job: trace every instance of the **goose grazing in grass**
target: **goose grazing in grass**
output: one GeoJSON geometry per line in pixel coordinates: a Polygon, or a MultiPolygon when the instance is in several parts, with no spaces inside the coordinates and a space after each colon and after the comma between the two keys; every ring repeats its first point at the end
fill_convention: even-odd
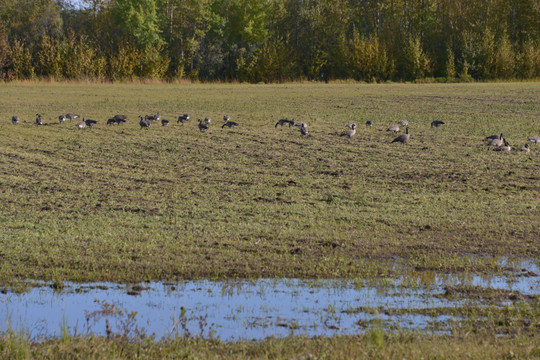
{"type": "Polygon", "coordinates": [[[225,121],[226,122],[230,121],[230,116],[226,115],[223,117],[224,122],[225,121]]]}
{"type": "Polygon", "coordinates": [[[204,120],[205,124],[209,125],[211,122],[211,118],[207,117],[206,116],[204,120]]]}
{"type": "Polygon", "coordinates": [[[123,115],[115,115],[113,118],[114,122],[118,123],[122,122],[126,122],[127,118],[127,116],[123,115]]]}
{"type": "Polygon", "coordinates": [[[87,125],[86,126],[86,122],[84,118],[83,117],[83,121],[78,122],[77,125],[78,129],[85,129],[87,125]]]}
{"type": "Polygon", "coordinates": [[[390,132],[396,133],[399,132],[399,125],[392,125],[385,131],[390,132]]]}
{"type": "Polygon", "coordinates": [[[17,115],[11,117],[13,118],[11,120],[12,124],[18,124],[20,123],[20,119],[19,116],[15,116],[17,115]]]}
{"type": "Polygon", "coordinates": [[[290,127],[294,125],[294,120],[289,120],[285,118],[284,119],[280,119],[275,125],[275,127],[276,129],[278,125],[282,126],[288,124],[289,126],[290,127]]]}
{"type": "Polygon", "coordinates": [[[355,129],[357,125],[355,122],[351,122],[349,123],[345,126],[351,129],[353,129],[353,125],[355,129]]]}
{"type": "Polygon", "coordinates": [[[528,141],[536,144],[540,142],[540,136],[533,136],[528,138],[528,141]]]}
{"type": "Polygon", "coordinates": [[[145,115],[144,120],[151,121],[157,120],[156,119],[156,115],[145,115]]]}
{"type": "Polygon", "coordinates": [[[64,116],[71,121],[72,120],[76,119],[80,117],[81,116],[73,113],[69,113],[64,116]]]}
{"type": "Polygon", "coordinates": [[[87,126],[91,128],[96,124],[97,124],[97,121],[96,120],[88,119],[84,120],[84,117],[83,119],[86,125],[87,126]]]}
{"type": "Polygon", "coordinates": [[[40,114],[36,114],[36,119],[35,121],[36,125],[43,125],[43,121],[42,118],[40,114]]]}
{"type": "Polygon", "coordinates": [[[59,115],[58,117],[59,123],[62,123],[66,121],[66,116],[64,115],[59,115]]]}
{"type": "Polygon", "coordinates": [[[373,122],[371,120],[367,120],[369,121],[366,121],[365,125],[367,126],[365,127],[371,127],[373,126],[373,122]]]}
{"type": "Polygon", "coordinates": [[[199,124],[198,125],[199,130],[202,132],[208,130],[209,126],[208,127],[208,123],[203,123],[203,120],[199,119],[198,120],[199,124]]]}
{"type": "Polygon", "coordinates": [[[409,124],[409,122],[408,121],[403,119],[404,120],[400,120],[399,123],[400,125],[404,126],[408,126],[409,124]]]}
{"type": "Polygon", "coordinates": [[[502,136],[499,138],[495,138],[489,141],[488,144],[489,145],[498,147],[503,145],[504,144],[504,140],[502,136]]]}
{"type": "Polygon", "coordinates": [[[162,126],[167,126],[169,124],[169,120],[165,119],[161,119],[161,122],[162,126]]]}
{"type": "Polygon", "coordinates": [[[497,139],[501,139],[503,138],[503,134],[502,133],[499,135],[492,135],[485,138],[485,140],[489,141],[490,143],[493,140],[497,139]]]}
{"type": "Polygon", "coordinates": [[[509,152],[511,151],[511,147],[509,143],[504,139],[503,138],[504,144],[504,145],[499,146],[494,149],[496,151],[500,151],[509,152]]]}
{"type": "Polygon", "coordinates": [[[110,125],[108,126],[116,124],[116,122],[114,118],[111,118],[107,120],[107,125],[110,125]]]}
{"type": "Polygon", "coordinates": [[[150,120],[145,118],[143,120],[143,117],[139,115],[140,120],[139,125],[140,123],[140,128],[142,129],[144,128],[148,130],[151,124],[151,122],[150,120]]]}
{"type": "Polygon", "coordinates": [[[222,128],[226,127],[226,126],[230,128],[235,127],[233,126],[238,126],[238,124],[236,122],[228,120],[227,122],[222,125],[222,128]]]}
{"type": "Polygon", "coordinates": [[[409,129],[410,128],[406,127],[406,133],[401,135],[400,135],[393,140],[392,143],[396,142],[400,142],[400,143],[404,144],[408,142],[410,138],[409,129]]]}
{"type": "Polygon", "coordinates": [[[356,127],[357,127],[356,123],[352,123],[351,125],[351,129],[349,130],[344,131],[339,135],[342,137],[346,136],[347,137],[350,139],[355,135],[356,131],[356,127]]]}
{"type": "Polygon", "coordinates": [[[431,122],[431,127],[438,127],[444,124],[446,124],[442,121],[436,120],[431,122]]]}
{"type": "Polygon", "coordinates": [[[306,136],[309,135],[308,129],[307,128],[307,124],[303,122],[302,122],[300,126],[300,132],[302,136],[306,136]]]}
{"type": "Polygon", "coordinates": [[[188,121],[190,120],[190,118],[188,114],[186,114],[188,113],[184,114],[178,117],[177,123],[179,122],[183,124],[188,121]]]}
{"type": "Polygon", "coordinates": [[[521,151],[526,152],[530,152],[529,144],[526,143],[523,147],[520,148],[521,151]]]}

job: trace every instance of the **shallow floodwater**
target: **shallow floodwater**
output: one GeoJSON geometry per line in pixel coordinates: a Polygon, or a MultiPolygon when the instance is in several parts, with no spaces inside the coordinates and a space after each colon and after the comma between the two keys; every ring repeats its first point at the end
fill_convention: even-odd
{"type": "Polygon", "coordinates": [[[136,286],[107,283],[78,284],[66,283],[63,291],[55,291],[47,283],[20,294],[11,292],[0,294],[0,332],[10,329],[27,332],[33,340],[61,336],[63,330],[72,335],[100,334],[105,336],[108,321],[111,334],[134,336],[138,334],[153,335],[157,338],[192,335],[218,338],[222,340],[261,339],[271,336],[303,335],[312,336],[363,333],[373,321],[380,321],[385,328],[415,329],[427,332],[444,332],[449,330],[448,322],[457,319],[451,316],[430,316],[411,313],[388,315],[383,309],[420,309],[471,306],[470,300],[448,300],[439,296],[444,293],[444,287],[450,285],[468,285],[518,291],[525,295],[539,295],[540,290],[538,265],[531,261],[521,263],[518,275],[481,277],[477,275],[435,275],[430,285],[415,285],[414,278],[388,279],[377,284],[340,280],[307,281],[295,279],[264,279],[249,281],[188,281],[177,283],[145,283],[142,290],[136,286]],[[380,313],[372,309],[381,309],[380,313]]]}

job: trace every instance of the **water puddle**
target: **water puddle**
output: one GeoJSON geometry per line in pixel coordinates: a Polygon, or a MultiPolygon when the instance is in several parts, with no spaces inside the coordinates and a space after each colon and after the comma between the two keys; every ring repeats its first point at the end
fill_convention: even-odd
{"type": "MultiPolygon", "coordinates": [[[[177,336],[200,336],[218,338],[222,340],[261,339],[271,336],[305,335],[312,336],[362,333],[376,322],[387,328],[415,329],[426,332],[444,333],[449,331],[448,323],[460,318],[444,314],[431,316],[408,310],[421,309],[459,308],[466,306],[486,306],[481,297],[447,297],[448,289],[484,289],[518,293],[526,297],[540,295],[539,270],[534,261],[520,263],[514,274],[485,277],[477,275],[435,275],[427,286],[424,280],[416,281],[413,275],[395,279],[384,279],[374,283],[340,280],[309,281],[294,279],[264,279],[249,281],[188,281],[177,283],[147,283],[140,285],[124,285],[109,283],[79,284],[66,282],[60,292],[53,284],[43,283],[22,293],[8,291],[0,294],[0,333],[9,329],[26,332],[35,340],[60,336],[66,331],[73,335],[96,334],[100,335],[153,336],[158,339],[177,336]]],[[[512,300],[497,304],[501,306],[512,300]]]]}

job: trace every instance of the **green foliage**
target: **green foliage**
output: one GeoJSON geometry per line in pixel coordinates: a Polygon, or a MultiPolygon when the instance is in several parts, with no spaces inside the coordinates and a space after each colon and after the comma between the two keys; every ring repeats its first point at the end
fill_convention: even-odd
{"type": "Polygon", "coordinates": [[[158,22],[158,7],[157,0],[115,0],[115,13],[121,25],[127,32],[131,36],[136,40],[140,50],[145,51],[152,47],[164,44],[158,22]]]}

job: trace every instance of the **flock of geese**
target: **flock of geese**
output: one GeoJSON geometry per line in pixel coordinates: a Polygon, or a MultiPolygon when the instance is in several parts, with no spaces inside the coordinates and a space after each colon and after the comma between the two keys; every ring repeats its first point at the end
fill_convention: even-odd
{"type": "MultiPolygon", "coordinates": [[[[501,132],[501,135],[492,135],[485,138],[489,146],[493,146],[495,151],[511,152],[512,148],[501,132]]],[[[400,143],[404,144],[408,142],[410,138],[409,129],[409,122],[406,120],[402,120],[397,124],[392,125],[385,131],[397,134],[400,129],[400,125],[406,127],[406,132],[393,139],[392,143],[400,143]]],[[[153,122],[160,122],[162,126],[168,126],[170,121],[161,117],[159,113],[143,117],[139,115],[139,124],[141,129],[149,129],[153,122]]],[[[309,136],[309,131],[305,122],[298,122],[284,118],[277,121],[275,128],[279,126],[298,127],[302,136],[309,136]]],[[[354,121],[345,126],[349,129],[340,133],[340,137],[346,137],[350,139],[356,134],[357,125],[354,121]]],[[[107,125],[119,125],[127,121],[127,116],[123,115],[117,115],[107,120],[107,125]]],[[[97,124],[97,120],[87,119],[83,118],[76,126],[80,129],[90,128],[97,124]]],[[[62,123],[80,118],[80,115],[72,113],[58,115],[58,121],[62,123]]],[[[204,120],[198,118],[198,127],[201,132],[208,130],[211,122],[210,117],[205,117],[204,120]]],[[[238,126],[238,123],[231,121],[230,116],[226,115],[222,118],[224,122],[221,128],[238,126]]],[[[191,119],[188,113],[178,116],[177,123],[183,124],[191,119]]],[[[540,136],[530,136],[527,141],[537,144],[540,142],[540,136]]],[[[35,122],[37,126],[44,124],[42,116],[38,112],[35,122]]],[[[431,127],[438,127],[445,124],[443,121],[436,120],[431,123],[431,127]]],[[[12,117],[12,124],[16,124],[20,123],[20,117],[16,115],[12,117]]],[[[530,152],[529,144],[527,142],[520,150],[526,152],[530,152]]],[[[372,127],[374,122],[366,120],[365,127],[372,127]]]]}

